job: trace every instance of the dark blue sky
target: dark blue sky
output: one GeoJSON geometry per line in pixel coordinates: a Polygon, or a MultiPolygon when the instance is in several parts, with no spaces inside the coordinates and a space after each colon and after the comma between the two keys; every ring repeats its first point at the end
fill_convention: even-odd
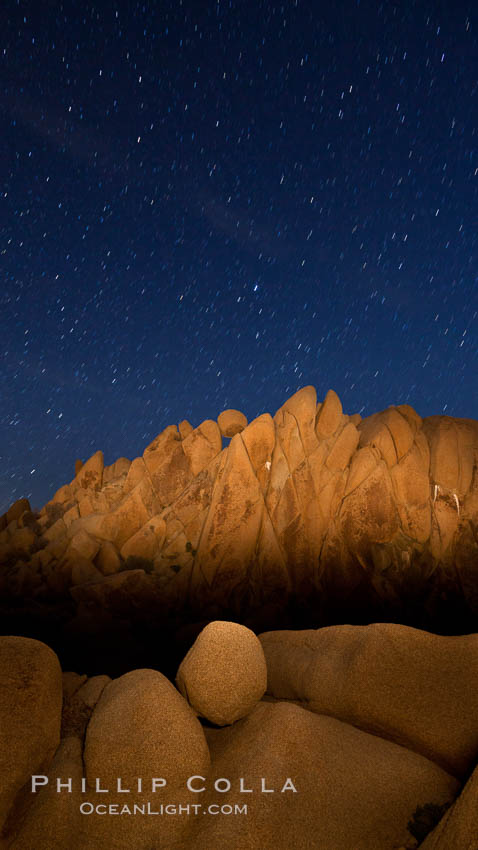
{"type": "Polygon", "coordinates": [[[109,464],[122,454],[133,459],[166,425],[188,418],[194,426],[234,406],[251,418],[266,410],[272,412],[301,385],[315,384],[320,400],[331,386],[338,392],[346,412],[368,414],[394,403],[411,403],[422,416],[438,413],[478,418],[477,370],[478,272],[478,23],[475,2],[344,2],[184,0],[99,5],[52,1],[6,3],[0,14],[0,248],[2,283],[0,291],[0,511],[24,494],[39,508],[73,473],[74,460],[102,449],[109,464]]]}

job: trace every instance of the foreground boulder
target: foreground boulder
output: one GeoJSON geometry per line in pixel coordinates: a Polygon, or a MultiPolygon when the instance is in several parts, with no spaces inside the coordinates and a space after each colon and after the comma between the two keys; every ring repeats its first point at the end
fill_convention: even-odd
{"type": "MultiPolygon", "coordinates": [[[[160,673],[151,669],[139,669],[123,675],[106,686],[95,708],[87,728],[83,757],[89,790],[88,799],[95,805],[104,802],[105,794],[96,791],[96,778],[101,777],[101,787],[109,789],[108,804],[121,808],[126,803],[131,808],[151,800],[153,809],[163,805],[184,803],[193,795],[185,789],[188,778],[196,774],[207,776],[210,766],[210,755],[202,727],[187,703],[170,682],[160,673]],[[152,791],[152,784],[155,779],[166,782],[152,791]],[[124,789],[129,789],[129,793],[117,790],[118,777],[124,789]],[[142,780],[144,792],[137,789],[138,777],[142,780]]],[[[112,827],[111,819],[95,812],[87,819],[85,844],[77,844],[79,850],[83,847],[148,850],[152,847],[164,850],[174,847],[188,826],[188,818],[118,817],[112,827]]]]}
{"type": "Polygon", "coordinates": [[[0,730],[1,736],[0,759],[0,829],[19,791],[30,778],[32,774],[41,773],[49,766],[60,740],[62,697],[62,681],[60,664],[54,652],[42,642],[22,637],[1,637],[0,642],[0,730]]]}
{"type": "Polygon", "coordinates": [[[16,822],[8,824],[11,828],[7,841],[9,850],[71,850],[77,850],[90,846],[87,841],[85,818],[79,810],[84,798],[80,790],[83,773],[82,752],[82,742],[80,738],[73,736],[63,738],[57,750],[49,771],[40,771],[41,775],[49,775],[51,781],[34,794],[29,794],[31,804],[23,815],[20,823],[16,822]],[[66,777],[72,780],[72,793],[57,793],[56,777],[66,777]]]}
{"type": "Polygon", "coordinates": [[[478,845],[478,767],[474,772],[454,805],[449,809],[436,827],[421,845],[421,850],[474,850],[478,845]]]}
{"type": "Polygon", "coordinates": [[[455,776],[464,776],[478,758],[478,690],[473,684],[478,678],[478,635],[443,637],[396,624],[376,624],[367,626],[336,626],[316,630],[268,632],[260,635],[268,670],[268,693],[279,699],[297,699],[317,714],[327,714],[405,746],[431,759],[455,776]]]}
{"type": "Polygon", "coordinates": [[[230,724],[249,713],[265,692],[267,681],[267,672],[263,649],[256,635],[250,630],[239,624],[231,622],[215,621],[204,628],[180,665],[176,679],[179,690],[198,714],[216,724],[222,726],[230,724]]]}
{"type": "Polygon", "coordinates": [[[330,717],[316,715],[297,706],[284,703],[268,704],[261,701],[248,716],[227,729],[206,731],[211,751],[213,775],[230,779],[231,789],[226,793],[208,794],[207,801],[233,805],[247,803],[247,815],[203,817],[193,821],[188,839],[194,850],[229,847],[253,850],[359,850],[391,850],[402,846],[415,847],[408,826],[417,808],[431,802],[441,807],[452,801],[460,786],[455,779],[427,759],[400,746],[364,732],[330,717]],[[237,793],[241,777],[245,778],[245,787],[251,792],[237,793]]]}
{"type": "Polygon", "coordinates": [[[24,638],[0,638],[0,714],[3,752],[14,753],[0,763],[0,791],[5,822],[0,847],[12,850],[221,850],[224,846],[262,850],[414,850],[429,833],[424,850],[473,850],[476,846],[476,772],[459,797],[465,752],[471,751],[478,634],[461,638],[441,638],[401,626],[341,627],[310,631],[266,633],[259,638],[237,623],[218,621],[203,629],[181,666],[181,686],[206,702],[207,712],[226,708],[228,726],[201,725],[190,705],[164,675],[152,669],[138,669],[114,679],[66,673],[60,678],[57,657],[45,645],[24,638]],[[263,645],[268,663],[269,693],[260,698],[266,684],[263,645]],[[62,738],[58,746],[61,689],[63,684],[62,738]],[[34,793],[29,777],[33,773],[40,781],[34,793]],[[442,664],[441,694],[437,658],[442,664]]]}
{"type": "Polygon", "coordinates": [[[138,777],[148,778],[157,776],[159,767],[173,787],[183,786],[190,775],[209,770],[209,753],[202,728],[189,707],[171,683],[160,673],[154,670],[145,669],[132,671],[108,684],[102,693],[87,729],[84,754],[86,773],[89,784],[94,787],[96,777],[101,777],[112,786],[120,775],[126,783],[134,784],[138,777]]]}

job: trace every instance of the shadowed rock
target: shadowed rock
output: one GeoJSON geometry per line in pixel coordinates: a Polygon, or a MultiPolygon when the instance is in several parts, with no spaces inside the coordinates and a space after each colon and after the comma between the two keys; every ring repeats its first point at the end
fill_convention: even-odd
{"type": "Polygon", "coordinates": [[[2,744],[0,751],[0,830],[17,794],[33,773],[40,773],[49,766],[60,740],[62,693],[61,669],[55,653],[43,643],[23,637],[1,637],[0,642],[0,724],[2,744]]]}
{"type": "Polygon", "coordinates": [[[420,846],[422,850],[474,850],[478,845],[478,809],[477,805],[478,791],[478,768],[476,768],[459,797],[454,804],[446,813],[435,828],[420,846]]]}

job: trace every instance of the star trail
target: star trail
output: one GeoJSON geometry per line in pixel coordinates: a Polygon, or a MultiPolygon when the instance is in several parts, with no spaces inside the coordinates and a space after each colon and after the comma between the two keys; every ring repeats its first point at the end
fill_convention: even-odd
{"type": "Polygon", "coordinates": [[[419,413],[478,418],[477,368],[478,26],[475,3],[346,1],[336,4],[270,0],[96,4],[10,2],[0,12],[1,169],[0,190],[0,511],[24,495],[38,508],[74,475],[74,461],[102,448],[108,464],[119,456],[136,457],[165,426],[187,418],[194,426],[232,406],[250,418],[275,410],[302,385],[314,384],[320,400],[333,387],[348,413],[370,414],[391,404],[410,403],[419,413]]]}

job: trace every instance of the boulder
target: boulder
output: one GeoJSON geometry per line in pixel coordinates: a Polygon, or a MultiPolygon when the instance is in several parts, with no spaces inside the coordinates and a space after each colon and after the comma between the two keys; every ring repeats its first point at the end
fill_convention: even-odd
{"type": "Polygon", "coordinates": [[[123,485],[123,490],[124,494],[130,492],[147,474],[146,466],[142,457],[138,457],[132,461],[127,474],[126,479],[123,485]]]}
{"type": "Polygon", "coordinates": [[[121,567],[121,559],[113,543],[109,541],[102,542],[100,550],[95,560],[95,564],[102,574],[106,576],[117,573],[121,567]]]}
{"type": "Polygon", "coordinates": [[[318,439],[325,439],[331,436],[337,431],[342,419],[342,405],[338,396],[331,388],[327,394],[317,414],[315,429],[318,439]]]}
{"type": "Polygon", "coordinates": [[[247,817],[204,817],[193,819],[188,845],[198,850],[225,847],[277,850],[377,850],[416,846],[407,827],[418,807],[430,803],[442,806],[452,801],[459,790],[459,783],[439,767],[420,755],[327,716],[316,715],[298,706],[281,702],[274,704],[260,702],[249,715],[226,729],[206,729],[212,760],[210,790],[200,796],[203,806],[217,801],[224,805],[247,804],[247,817]],[[229,791],[222,781],[223,792],[219,794],[213,791],[212,777],[226,777],[231,784],[229,791]],[[239,792],[241,778],[247,792],[239,792]]]}
{"type": "Polygon", "coordinates": [[[7,525],[14,520],[18,520],[24,511],[31,511],[30,503],[27,498],[20,498],[14,502],[6,512],[6,523],[7,525]]]}
{"type": "Polygon", "coordinates": [[[0,830],[17,794],[33,774],[42,773],[51,761],[60,740],[60,731],[62,700],[62,686],[61,669],[57,656],[49,647],[39,641],[22,637],[0,637],[0,724],[3,745],[0,749],[0,830]]]}
{"type": "Polygon", "coordinates": [[[90,489],[93,490],[100,490],[102,485],[104,465],[103,451],[96,451],[83,465],[77,474],[72,484],[73,491],[78,495],[78,491],[90,489]]]}
{"type": "Polygon", "coordinates": [[[109,466],[104,468],[103,479],[103,485],[116,480],[122,476],[126,476],[128,473],[131,465],[131,461],[125,457],[119,457],[114,463],[109,466]]]}
{"type": "Polygon", "coordinates": [[[144,477],[125,497],[118,506],[110,515],[117,523],[117,528],[113,541],[119,549],[154,515],[159,513],[161,509],[161,501],[154,491],[148,478],[144,477]]]}
{"type": "Polygon", "coordinates": [[[126,786],[141,777],[146,780],[159,775],[167,777],[171,787],[182,787],[191,775],[208,771],[210,759],[209,752],[202,727],[187,703],[165,676],[155,670],[139,669],[128,673],[109,683],[103,691],[94,711],[87,729],[84,754],[86,774],[89,785],[94,787],[96,777],[101,776],[105,783],[116,784],[117,777],[123,777],[126,786]]]}
{"type": "Polygon", "coordinates": [[[94,708],[98,701],[104,689],[111,681],[110,677],[103,675],[98,675],[90,678],[80,677],[85,679],[73,693],[65,693],[65,687],[62,717],[62,737],[77,736],[83,741],[86,728],[94,708]]]}
{"type": "Polygon", "coordinates": [[[413,433],[415,434],[421,429],[423,422],[422,418],[419,415],[410,405],[406,404],[395,405],[395,408],[407,421],[411,428],[413,433]]]}
{"type": "Polygon", "coordinates": [[[246,416],[238,410],[232,409],[227,409],[220,413],[217,420],[221,435],[228,438],[232,437],[236,434],[239,433],[247,426],[248,422],[246,416]]]}
{"type": "Polygon", "coordinates": [[[407,454],[390,471],[403,530],[411,538],[423,543],[430,537],[431,528],[430,483],[428,466],[418,446],[413,444],[407,454]]]}
{"type": "Polygon", "coordinates": [[[245,447],[256,476],[264,494],[267,490],[268,484],[271,478],[272,457],[276,438],[274,422],[270,414],[266,413],[258,417],[248,424],[241,433],[241,438],[245,447]]]}
{"type": "Polygon", "coordinates": [[[360,449],[366,448],[375,449],[380,453],[389,468],[393,468],[397,462],[398,458],[396,449],[392,435],[389,429],[383,420],[382,414],[378,413],[370,416],[361,421],[358,430],[360,437],[360,449]]]}
{"type": "Polygon", "coordinates": [[[438,485],[444,491],[463,496],[470,487],[473,475],[474,457],[474,451],[478,443],[478,423],[469,419],[454,419],[450,416],[428,416],[423,422],[423,429],[430,446],[430,475],[432,486],[438,485]]]}
{"type": "Polygon", "coordinates": [[[159,503],[158,512],[177,498],[187,485],[192,477],[189,461],[184,451],[183,443],[175,426],[170,426],[161,433],[144,451],[143,458],[153,488],[159,503]]]}
{"type": "Polygon", "coordinates": [[[363,419],[358,428],[360,435],[360,447],[368,445],[377,447],[390,467],[406,455],[413,443],[416,424],[412,427],[408,419],[397,408],[391,407],[386,410],[363,419]]]}
{"type": "Polygon", "coordinates": [[[69,502],[72,498],[72,493],[70,485],[66,484],[59,488],[55,493],[51,501],[53,503],[59,502],[57,503],[63,504],[69,502]]]}
{"type": "Polygon", "coordinates": [[[285,453],[289,460],[291,469],[298,465],[294,460],[294,451],[285,436],[291,434],[300,441],[299,453],[302,457],[311,454],[317,446],[317,438],[314,432],[317,406],[317,395],[314,386],[307,386],[299,390],[284,403],[274,416],[274,421],[285,453]]]}
{"type": "Polygon", "coordinates": [[[54,540],[59,537],[63,537],[66,535],[67,529],[66,525],[63,518],[59,518],[48,528],[44,531],[42,536],[49,542],[54,540]]]}
{"type": "Polygon", "coordinates": [[[377,465],[375,457],[364,456],[366,452],[371,452],[370,448],[364,448],[354,454],[347,482],[345,494],[336,523],[340,528],[340,536],[350,550],[364,559],[370,559],[371,547],[373,543],[383,543],[391,541],[400,528],[400,518],[389,472],[385,462],[381,459],[377,465]],[[362,468],[358,468],[361,462],[362,468]]]}
{"type": "Polygon", "coordinates": [[[80,515],[79,509],[77,504],[75,504],[67,510],[63,516],[63,520],[67,529],[68,529],[75,520],[79,519],[80,515]]]}
{"type": "Polygon", "coordinates": [[[80,530],[84,530],[91,535],[101,540],[113,541],[117,538],[120,532],[120,516],[117,516],[116,512],[111,512],[107,514],[95,513],[72,521],[68,527],[67,532],[71,540],[80,530]]]}
{"type": "Polygon", "coordinates": [[[63,700],[70,699],[79,688],[87,681],[87,677],[85,674],[81,675],[74,672],[69,671],[62,673],[63,696],[63,700]]]}
{"type": "Polygon", "coordinates": [[[37,539],[35,533],[28,527],[15,529],[10,539],[10,546],[15,553],[17,557],[26,556],[32,552],[37,539]]]}
{"type": "Polygon", "coordinates": [[[64,562],[62,562],[62,566],[70,576],[71,585],[74,586],[82,585],[103,580],[103,575],[94,565],[91,560],[75,553],[73,550],[66,557],[64,562]]]}
{"type": "Polygon", "coordinates": [[[69,543],[69,539],[65,533],[55,535],[53,539],[49,541],[43,551],[49,556],[50,560],[53,559],[57,561],[62,558],[65,553],[69,543]]]}
{"type": "Polygon", "coordinates": [[[143,453],[143,458],[146,453],[155,451],[159,448],[166,446],[170,442],[179,440],[180,436],[177,428],[175,425],[171,425],[164,428],[146,447],[143,453]]]}
{"type": "Polygon", "coordinates": [[[478,676],[478,635],[444,637],[404,626],[389,623],[364,626],[334,626],[316,630],[268,632],[259,636],[266,658],[268,674],[268,693],[279,699],[298,699],[315,712],[332,716],[400,744],[430,759],[452,774],[462,778],[478,758],[478,729],[476,723],[478,708],[478,690],[470,685],[478,676]]]}
{"type": "Polygon", "coordinates": [[[112,807],[118,815],[127,806],[133,814],[136,806],[150,808],[154,814],[163,805],[177,806],[198,802],[197,795],[186,792],[186,780],[193,775],[208,776],[210,761],[208,746],[201,726],[188,705],[170,682],[155,670],[136,670],[113,681],[104,676],[68,678],[66,683],[63,730],[65,734],[51,767],[37,772],[48,776],[49,782],[38,791],[21,818],[13,822],[7,836],[8,845],[18,850],[82,850],[86,848],[124,850],[156,847],[160,850],[178,850],[185,847],[184,835],[189,825],[189,817],[144,817],[138,816],[106,817],[96,811],[86,816],[80,812],[80,804],[112,807]],[[57,793],[56,778],[71,782],[71,792],[57,793]],[[86,793],[81,791],[82,776],[87,780],[86,793]],[[143,790],[138,790],[138,777],[143,784],[143,790]],[[108,789],[108,794],[97,790],[97,782],[99,788],[108,789]],[[83,754],[81,748],[87,727],[83,754]],[[153,779],[160,784],[152,789],[153,779]],[[118,780],[123,790],[118,792],[118,780]]]}
{"type": "Polygon", "coordinates": [[[77,553],[87,559],[92,561],[96,556],[100,548],[100,542],[91,535],[84,529],[80,529],[71,539],[70,544],[68,549],[68,553],[77,553]]]}
{"type": "Polygon", "coordinates": [[[96,512],[96,500],[89,495],[89,494],[82,497],[79,492],[78,511],[80,516],[85,517],[90,515],[96,512]]]}
{"type": "Polygon", "coordinates": [[[166,530],[166,524],[164,520],[161,516],[155,516],[148,520],[146,524],[139,529],[134,535],[128,539],[121,549],[121,555],[125,560],[129,557],[138,557],[152,561],[159,551],[165,536],[166,530]]]}
{"type": "Polygon", "coordinates": [[[223,602],[243,578],[249,567],[252,572],[256,554],[256,545],[264,511],[264,501],[262,492],[240,434],[235,434],[226,452],[220,454],[221,459],[214,484],[209,510],[206,515],[194,565],[192,588],[194,595],[205,582],[210,588],[217,577],[217,602],[223,602]]]}
{"type": "Polygon", "coordinates": [[[360,436],[354,424],[349,421],[334,443],[332,448],[327,457],[326,466],[331,470],[344,470],[348,467],[352,457],[358,445],[360,436]]]}
{"type": "Polygon", "coordinates": [[[184,440],[193,430],[193,426],[186,420],[182,420],[178,425],[178,429],[181,439],[184,440]]]}
{"type": "Polygon", "coordinates": [[[353,456],[347,472],[347,482],[344,496],[346,496],[361,485],[372,473],[377,467],[379,458],[377,453],[372,447],[366,446],[358,450],[353,456]]]}
{"type": "Polygon", "coordinates": [[[249,713],[264,694],[267,682],[267,670],[262,647],[254,632],[236,622],[216,621],[207,625],[201,632],[179,667],[176,680],[179,690],[198,714],[216,724],[222,726],[230,724],[249,713]]]}
{"type": "MultiPolygon", "coordinates": [[[[478,793],[478,768],[475,769],[460,795],[452,807],[447,810],[437,825],[420,846],[420,850],[474,850],[478,845],[478,809],[477,805],[478,793]]],[[[442,812],[439,808],[430,811],[430,806],[422,813],[422,820],[428,816],[429,823],[431,816],[436,821],[442,812]]]]}
{"type": "Polygon", "coordinates": [[[80,805],[85,799],[85,795],[81,793],[81,781],[83,773],[82,752],[82,741],[77,737],[66,737],[61,741],[49,770],[45,768],[38,771],[38,775],[48,776],[48,784],[38,787],[35,793],[31,795],[31,804],[18,822],[9,825],[11,828],[7,834],[8,847],[12,850],[79,850],[88,847],[93,847],[84,831],[86,818],[80,813],[80,805]],[[56,785],[57,776],[63,781],[71,779],[72,785],[71,793],[65,791],[58,793],[56,785]]]}
{"type": "Polygon", "coordinates": [[[208,466],[211,461],[222,449],[222,445],[221,434],[217,423],[211,420],[206,420],[197,428],[193,430],[190,434],[183,438],[182,443],[183,450],[188,460],[192,476],[196,476],[204,469],[208,466]]]}

